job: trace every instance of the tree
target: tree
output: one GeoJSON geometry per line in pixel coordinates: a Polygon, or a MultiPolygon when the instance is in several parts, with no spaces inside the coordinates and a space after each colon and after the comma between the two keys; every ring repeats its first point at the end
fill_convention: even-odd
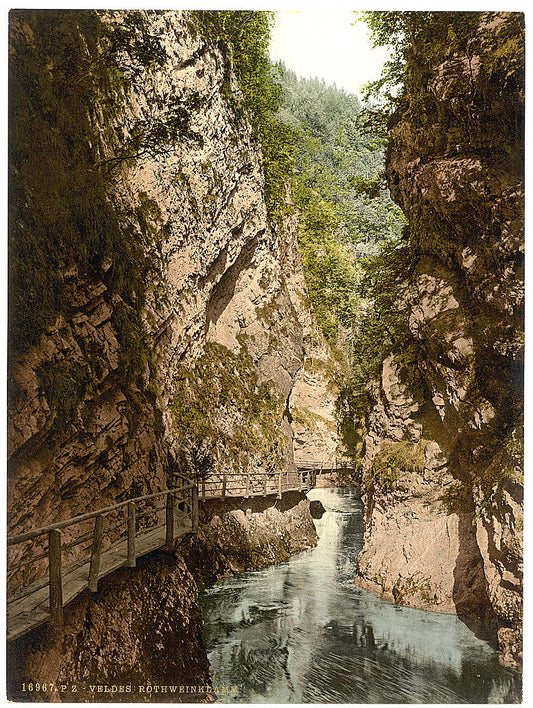
{"type": "Polygon", "coordinates": [[[299,213],[299,240],[308,290],[315,314],[325,336],[333,345],[353,340],[354,328],[359,318],[361,297],[357,287],[362,272],[359,265],[360,256],[378,252],[381,243],[398,234],[402,224],[399,210],[392,203],[383,181],[383,149],[372,134],[363,128],[359,120],[361,105],[358,98],[316,79],[298,79],[294,73],[280,66],[280,77],[285,97],[278,116],[298,134],[298,149],[295,174],[292,180],[292,194],[299,213]]]}
{"type": "Polygon", "coordinates": [[[214,441],[194,436],[182,441],[182,447],[177,462],[177,468],[180,473],[187,476],[192,475],[195,481],[205,480],[213,471],[215,459],[213,453],[214,441]]]}

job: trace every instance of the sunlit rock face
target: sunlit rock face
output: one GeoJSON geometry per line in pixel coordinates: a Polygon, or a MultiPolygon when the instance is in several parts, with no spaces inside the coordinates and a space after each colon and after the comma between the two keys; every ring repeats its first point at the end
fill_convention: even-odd
{"type": "MultiPolygon", "coordinates": [[[[9,536],[167,487],[172,482],[180,452],[191,442],[204,444],[214,457],[214,472],[250,473],[293,469],[293,434],[288,402],[310,346],[306,332],[315,326],[308,310],[294,219],[273,229],[267,217],[260,147],[254,137],[231,63],[217,42],[206,38],[194,14],[183,11],[135,13],[122,12],[68,13],[44,24],[38,12],[14,13],[11,18],[11,54],[16,72],[30,78],[14,87],[14,120],[17,139],[39,119],[44,135],[28,152],[13,151],[13,171],[28,194],[39,185],[31,181],[43,163],[76,173],[78,158],[103,177],[105,198],[122,219],[113,240],[140,239],[146,290],[144,303],[117,295],[116,272],[135,279],[138,274],[109,258],[91,269],[60,267],[61,283],[68,285],[68,304],[30,348],[13,360],[10,371],[9,444],[10,449],[9,536]],[[98,52],[98,40],[110,26],[158,39],[165,53],[164,63],[139,64],[139,48],[113,57],[128,78],[123,84],[109,68],[110,56],[98,52]],[[67,111],[88,128],[80,144],[71,145],[59,129],[67,111]],[[176,107],[181,134],[163,145],[153,141],[176,107]],[[66,25],[83,62],[58,40],[66,25]],[[98,100],[90,102],[80,88],[89,77],[98,100]],[[68,82],[68,92],[63,78],[80,63],[87,70],[68,82]]],[[[137,570],[123,570],[101,582],[98,596],[82,595],[65,608],[65,627],[53,637],[47,627],[17,641],[12,676],[46,675],[62,681],[81,667],[82,682],[110,682],[208,683],[207,660],[201,645],[197,587],[182,558],[158,552],[140,559],[137,570]]],[[[237,506],[212,515],[202,528],[199,542],[206,558],[197,558],[196,571],[212,578],[211,562],[225,573],[280,560],[316,541],[308,503],[301,494],[292,505],[285,498],[271,508],[248,514],[237,506]]],[[[45,562],[11,576],[11,591],[47,572],[45,562]]],[[[46,249],[53,234],[35,233],[36,247],[46,249]]],[[[28,201],[27,223],[32,226],[34,211],[46,206],[28,201]]],[[[75,220],[66,225],[74,243],[81,225],[75,220]]],[[[10,560],[17,561],[28,550],[15,545],[10,560]]],[[[89,215],[101,205],[87,204],[89,215]]],[[[71,539],[68,529],[62,536],[67,545],[71,539]]]]}
{"type": "Polygon", "coordinates": [[[366,471],[370,476],[402,440],[426,458],[401,457],[394,489],[369,488],[366,540],[360,567],[361,581],[378,586],[399,602],[495,620],[507,662],[514,663],[520,654],[516,633],[521,621],[521,459],[523,323],[523,54],[523,17],[509,13],[486,13],[464,41],[451,33],[448,42],[428,48],[414,45],[408,58],[407,94],[393,120],[387,159],[387,178],[393,197],[407,216],[410,232],[410,247],[416,266],[411,282],[409,327],[415,345],[408,356],[394,353],[384,364],[381,381],[375,384],[375,406],[367,439],[366,471]]]}
{"type": "MultiPolygon", "coordinates": [[[[210,445],[219,468],[258,472],[273,462],[292,468],[292,431],[287,403],[307,352],[306,330],[311,326],[293,222],[273,230],[267,218],[260,147],[254,138],[231,63],[216,43],[205,38],[193,14],[183,11],[140,13],[147,32],[160,40],[166,54],[165,63],[148,68],[131,62],[126,89],[112,92],[102,80],[99,103],[89,106],[82,94],[72,106],[92,127],[79,151],[94,150],[94,169],[106,169],[107,197],[112,205],[134,215],[146,237],[147,283],[146,303],[138,311],[112,292],[108,278],[115,265],[104,263],[98,276],[71,269],[63,273],[73,293],[67,309],[11,368],[12,394],[9,413],[10,481],[10,533],[17,533],[120,500],[164,488],[171,478],[180,450],[193,433],[210,445]],[[185,111],[183,134],[170,147],[143,149],[136,159],[117,159],[143,126],[150,136],[175,103],[185,111]],[[57,401],[51,401],[42,374],[43,368],[60,374],[58,383],[72,383],[77,399],[67,419],[59,421],[57,401]],[[124,314],[139,316],[145,331],[136,338],[124,325],[124,314]],[[147,342],[147,353],[140,350],[139,338],[147,342]],[[72,379],[82,372],[82,383],[72,379]]],[[[15,62],[33,61],[29,70],[42,91],[59,91],[63,68],[62,46],[50,46],[32,12],[11,18],[11,50],[15,62]]],[[[24,86],[16,87],[16,125],[30,124],[33,110],[46,110],[46,98],[31,97],[35,104],[30,111],[24,86]]],[[[57,130],[49,140],[59,159],[70,152],[57,130]]],[[[122,23],[128,13],[98,13],[102,24],[122,23]]],[[[81,27],[82,45],[94,52],[95,37],[81,27]]],[[[332,396],[328,393],[327,409],[332,410],[332,396]]],[[[128,238],[128,223],[121,237],[128,238]]]]}

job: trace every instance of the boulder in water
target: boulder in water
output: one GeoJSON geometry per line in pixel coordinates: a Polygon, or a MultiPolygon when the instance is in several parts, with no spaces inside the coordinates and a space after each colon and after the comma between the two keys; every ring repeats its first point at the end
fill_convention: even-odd
{"type": "Polygon", "coordinates": [[[313,519],[319,519],[322,517],[326,510],[321,501],[319,500],[314,500],[310,502],[310,512],[313,519]]]}

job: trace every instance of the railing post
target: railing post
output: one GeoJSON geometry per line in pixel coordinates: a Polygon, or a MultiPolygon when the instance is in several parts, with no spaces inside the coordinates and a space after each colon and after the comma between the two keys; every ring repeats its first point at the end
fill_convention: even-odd
{"type": "MultiPolygon", "coordinates": [[[[180,492],[178,492],[179,495],[176,501],[177,503],[177,509],[179,510],[183,510],[182,497],[180,492]]],[[[178,488],[180,490],[183,485],[183,481],[181,477],[176,478],[176,483],[174,486],[178,488]]]]}
{"type": "Polygon", "coordinates": [[[225,499],[226,495],[226,486],[227,482],[226,478],[226,474],[224,472],[222,482],[222,499],[225,499]]]}
{"type": "Polygon", "coordinates": [[[278,493],[278,499],[281,499],[282,497],[283,488],[282,477],[282,471],[280,468],[279,474],[278,493]]]}
{"type": "Polygon", "coordinates": [[[61,532],[55,528],[49,531],[48,541],[49,543],[49,599],[51,616],[53,623],[57,626],[61,626],[63,621],[63,604],[62,581],[61,532]]]}
{"type": "Polygon", "coordinates": [[[103,536],[104,518],[101,514],[96,517],[95,522],[90,564],[88,584],[88,587],[91,592],[96,592],[97,590],[103,536]]]}
{"type": "Polygon", "coordinates": [[[128,502],[128,533],[127,556],[127,567],[135,567],[136,563],[136,508],[134,502],[128,502]]]}
{"type": "Polygon", "coordinates": [[[196,484],[191,489],[191,512],[192,529],[193,533],[197,533],[198,528],[199,516],[198,492],[198,488],[196,484]]]}
{"type": "Polygon", "coordinates": [[[264,477],[263,496],[265,496],[266,498],[267,494],[268,475],[269,474],[265,473],[264,473],[264,477]]]}
{"type": "Polygon", "coordinates": [[[175,518],[175,500],[174,493],[167,494],[166,511],[166,538],[165,547],[168,551],[172,550],[174,540],[175,518]]]}
{"type": "Polygon", "coordinates": [[[247,499],[250,495],[250,477],[249,472],[246,476],[245,496],[247,499]]]}

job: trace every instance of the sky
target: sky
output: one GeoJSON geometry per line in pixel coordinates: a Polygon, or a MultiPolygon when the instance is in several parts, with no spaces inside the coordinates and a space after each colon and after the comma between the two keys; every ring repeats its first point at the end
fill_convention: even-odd
{"type": "Polygon", "coordinates": [[[298,75],[306,78],[321,77],[329,84],[335,83],[337,87],[361,97],[361,88],[363,84],[379,78],[384,61],[388,58],[387,50],[380,47],[372,48],[367,27],[364,22],[357,22],[354,27],[355,13],[345,10],[331,11],[276,11],[276,24],[273,30],[270,48],[271,58],[275,61],[281,60],[298,75]]]}

